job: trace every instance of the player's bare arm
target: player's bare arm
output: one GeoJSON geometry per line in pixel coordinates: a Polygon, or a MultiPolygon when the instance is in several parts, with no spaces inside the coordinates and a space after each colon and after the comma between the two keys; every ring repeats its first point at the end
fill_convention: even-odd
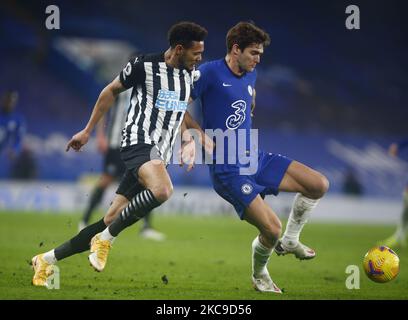
{"type": "Polygon", "coordinates": [[[106,115],[104,115],[99,121],[96,126],[96,137],[97,147],[98,151],[102,154],[106,153],[108,149],[108,141],[106,133],[106,126],[107,122],[106,115]]]}
{"type": "MultiPolygon", "coordinates": [[[[196,156],[195,148],[195,144],[192,136],[188,129],[193,129],[199,131],[199,141],[201,145],[203,145],[207,153],[212,154],[215,145],[213,141],[210,137],[206,135],[200,126],[191,116],[187,110],[186,112],[181,126],[182,142],[183,142],[182,147],[180,151],[180,166],[182,166],[186,163],[189,164],[187,171],[190,171],[194,166],[195,154],[196,156]]],[[[191,98],[189,102],[191,102],[191,98]]]]}
{"type": "Polygon", "coordinates": [[[109,84],[102,90],[94,107],[90,118],[85,128],[81,131],[74,135],[67,145],[66,152],[71,148],[78,152],[82,147],[84,145],[88,142],[90,134],[95,126],[99,121],[106,113],[114,103],[115,100],[120,93],[126,90],[126,89],[121,83],[118,76],[109,84]]]}
{"type": "MultiPolygon", "coordinates": [[[[200,144],[204,146],[205,151],[210,154],[212,154],[215,146],[215,144],[211,138],[207,135],[205,133],[200,126],[192,117],[189,113],[190,112],[186,111],[183,122],[186,125],[187,129],[193,129],[197,130],[200,134],[199,136],[200,140],[200,144]]],[[[191,97],[189,102],[190,104],[191,102],[191,97]]]]}

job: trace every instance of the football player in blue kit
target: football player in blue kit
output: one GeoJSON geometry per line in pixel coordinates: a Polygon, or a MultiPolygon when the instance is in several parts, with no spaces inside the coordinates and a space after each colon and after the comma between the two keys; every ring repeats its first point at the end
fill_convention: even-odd
{"type": "Polygon", "coordinates": [[[22,150],[23,148],[23,139],[26,129],[25,120],[23,116],[14,109],[16,105],[18,100],[18,92],[9,90],[2,97],[0,103],[0,155],[3,156],[3,152],[11,160],[15,159],[22,150]]]}
{"type": "Polygon", "coordinates": [[[293,254],[299,259],[313,259],[316,252],[299,241],[299,235],[311,212],[329,188],[329,182],[322,174],[296,161],[282,155],[260,151],[250,143],[251,133],[251,113],[255,105],[256,66],[259,62],[265,48],[270,42],[269,36],[266,32],[249,22],[240,22],[229,30],[226,37],[227,51],[225,58],[202,64],[196,74],[191,98],[201,100],[203,119],[203,128],[209,136],[213,132],[223,133],[220,140],[215,133],[215,150],[209,170],[214,189],[220,196],[233,205],[240,218],[255,226],[260,234],[252,241],[252,283],[258,291],[282,293],[270,277],[267,267],[268,260],[274,250],[278,255],[293,254]],[[293,205],[283,237],[281,239],[281,223],[277,215],[264,200],[265,195],[273,194],[277,195],[280,191],[296,193],[293,205]],[[232,135],[239,138],[232,143],[229,138],[226,144],[224,138],[232,135]],[[248,155],[256,160],[245,164],[248,155]],[[224,151],[223,156],[219,157],[220,151],[224,151]]]}

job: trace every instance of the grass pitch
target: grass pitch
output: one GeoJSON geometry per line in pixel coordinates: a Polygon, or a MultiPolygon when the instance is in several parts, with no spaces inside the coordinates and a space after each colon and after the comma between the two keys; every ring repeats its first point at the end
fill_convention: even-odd
{"type": "Polygon", "coordinates": [[[55,291],[31,286],[32,271],[29,262],[35,254],[48,251],[76,234],[79,215],[53,215],[41,213],[10,213],[2,212],[0,216],[0,299],[168,299],[173,300],[201,299],[266,300],[318,299],[408,299],[408,249],[395,249],[400,258],[401,271],[397,278],[389,283],[381,284],[371,282],[365,275],[361,266],[364,254],[377,240],[389,236],[394,230],[393,226],[309,223],[303,231],[301,240],[316,249],[317,257],[309,261],[298,261],[292,256],[277,257],[274,253],[269,264],[269,270],[275,282],[286,291],[282,295],[259,293],[252,288],[250,279],[251,261],[251,243],[257,232],[253,227],[232,217],[155,216],[155,227],[167,234],[167,241],[160,242],[142,239],[138,236],[140,224],[125,230],[115,242],[105,272],[97,273],[89,266],[86,252],[59,262],[60,274],[60,289],[55,291]],[[348,265],[358,265],[360,272],[360,290],[350,290],[345,287],[347,275],[345,271],[348,265]]]}

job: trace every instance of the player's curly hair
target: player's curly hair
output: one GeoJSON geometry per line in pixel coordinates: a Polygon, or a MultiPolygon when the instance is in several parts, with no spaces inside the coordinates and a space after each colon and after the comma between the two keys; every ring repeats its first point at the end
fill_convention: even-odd
{"type": "Polygon", "coordinates": [[[168,40],[171,47],[172,48],[179,44],[183,46],[186,50],[192,46],[193,41],[203,41],[208,34],[207,30],[203,27],[197,24],[192,22],[183,21],[173,25],[168,32],[168,40]]]}
{"type": "Polygon", "coordinates": [[[227,53],[231,52],[233,45],[237,44],[241,51],[252,44],[263,44],[264,48],[270,44],[270,37],[268,33],[258,27],[252,22],[240,22],[230,29],[227,34],[226,39],[227,53]]]}

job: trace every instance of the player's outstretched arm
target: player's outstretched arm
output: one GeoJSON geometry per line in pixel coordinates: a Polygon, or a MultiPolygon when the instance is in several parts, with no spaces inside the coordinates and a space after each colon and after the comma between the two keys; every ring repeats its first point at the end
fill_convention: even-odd
{"type": "Polygon", "coordinates": [[[108,149],[108,141],[107,136],[105,131],[107,122],[106,115],[104,115],[99,121],[96,126],[96,139],[97,147],[98,151],[102,154],[106,154],[106,153],[108,149]]]}
{"type": "Polygon", "coordinates": [[[118,77],[109,84],[102,90],[94,107],[90,118],[85,128],[81,131],[74,135],[67,145],[66,150],[67,152],[71,148],[78,152],[88,141],[91,133],[93,129],[98,122],[106,113],[114,103],[115,100],[119,94],[128,89],[123,86],[118,77]]]}

